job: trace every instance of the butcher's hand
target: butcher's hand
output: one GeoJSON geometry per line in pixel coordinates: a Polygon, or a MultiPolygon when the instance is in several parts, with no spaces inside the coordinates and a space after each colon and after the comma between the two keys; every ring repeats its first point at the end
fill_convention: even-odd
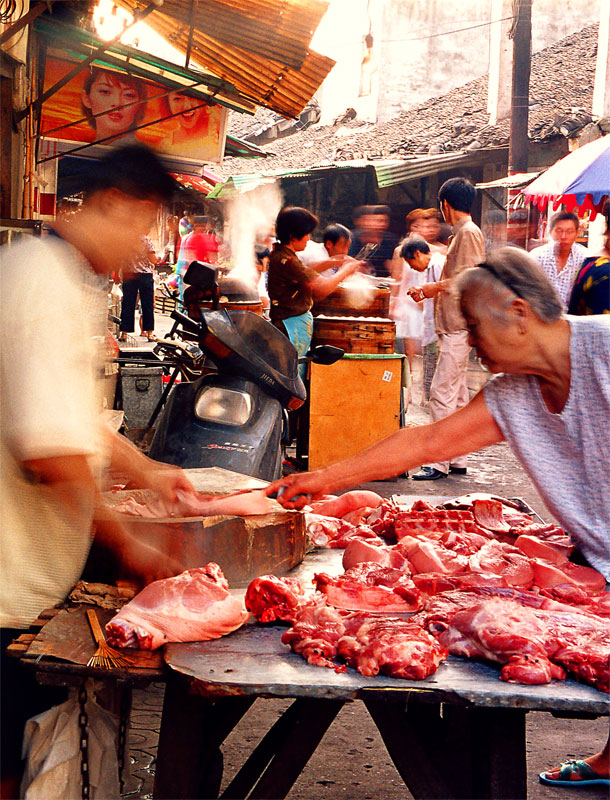
{"type": "Polygon", "coordinates": [[[166,503],[173,504],[180,499],[179,492],[195,499],[199,496],[182,468],[148,459],[147,468],[141,472],[141,481],[142,487],[151,489],[158,493],[166,503]]]}
{"type": "Polygon", "coordinates": [[[266,495],[277,493],[278,502],[285,507],[291,509],[300,509],[311,502],[315,502],[327,494],[330,488],[322,469],[314,472],[302,473],[287,476],[269,485],[265,490],[266,495]]]}
{"type": "Polygon", "coordinates": [[[140,589],[155,581],[176,576],[185,570],[184,565],[154,547],[143,542],[132,536],[125,540],[121,555],[123,563],[132,578],[138,585],[140,589]]]}

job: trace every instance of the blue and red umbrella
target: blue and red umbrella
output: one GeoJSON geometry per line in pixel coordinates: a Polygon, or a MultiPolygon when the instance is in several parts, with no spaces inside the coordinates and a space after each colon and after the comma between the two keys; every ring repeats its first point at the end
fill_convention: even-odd
{"type": "Polygon", "coordinates": [[[536,179],[523,190],[526,201],[536,204],[542,212],[546,207],[550,201],[555,212],[562,203],[570,211],[577,207],[581,215],[589,210],[592,218],[601,210],[605,201],[610,195],[610,134],[578,148],[557,162],[536,179]]]}

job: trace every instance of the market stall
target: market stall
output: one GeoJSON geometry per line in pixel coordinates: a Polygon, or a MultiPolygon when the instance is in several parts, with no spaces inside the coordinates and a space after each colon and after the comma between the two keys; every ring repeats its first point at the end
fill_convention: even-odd
{"type": "MultiPolygon", "coordinates": [[[[287,625],[278,622],[262,625],[251,620],[230,635],[210,641],[173,643],[153,652],[128,649],[131,665],[107,670],[88,665],[95,650],[82,605],[61,611],[52,610],[36,623],[43,631],[23,635],[12,650],[45,681],[81,686],[87,677],[99,678],[124,695],[131,687],[161,680],[167,682],[161,723],[154,792],[155,798],[206,798],[218,796],[223,771],[219,748],[255,701],[289,697],[295,700],[256,745],[221,796],[228,798],[285,798],[345,702],[363,701],[405,783],[415,798],[526,798],[526,712],[543,711],[562,717],[589,719],[610,714],[609,695],[571,679],[534,685],[498,680],[498,667],[449,655],[432,674],[421,680],[362,674],[351,668],[329,669],[308,662],[281,641],[287,625]]],[[[307,586],[316,574],[342,575],[344,549],[318,549],[308,553],[288,575],[307,586]]],[[[439,514],[439,518],[465,521],[464,511],[444,514],[410,496],[400,496],[401,508],[419,509],[412,514],[439,514]]],[[[543,534],[545,527],[520,512],[522,524],[543,534]]],[[[376,618],[390,626],[406,616],[379,613],[376,618]]],[[[516,503],[511,500],[504,513],[515,520],[516,503]]],[[[438,496],[434,502],[445,508],[457,503],[438,496]]],[[[115,612],[95,609],[101,623],[115,612]]],[[[128,693],[118,705],[128,708],[128,693]]],[[[107,586],[109,597],[117,593],[107,586]]]]}

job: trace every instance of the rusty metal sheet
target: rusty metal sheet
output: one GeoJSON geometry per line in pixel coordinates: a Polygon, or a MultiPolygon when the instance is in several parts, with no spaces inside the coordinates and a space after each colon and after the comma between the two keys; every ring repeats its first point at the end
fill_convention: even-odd
{"type": "MultiPolygon", "coordinates": [[[[63,609],[45,625],[30,646],[24,657],[29,660],[40,657],[61,659],[84,666],[94,654],[96,647],[86,615],[87,606],[78,606],[70,609],[63,609]]],[[[159,670],[164,666],[161,651],[144,651],[127,648],[123,651],[134,661],[133,669],[150,669],[159,670]]],[[[102,627],[117,613],[106,609],[96,609],[98,618],[102,627]]]]}

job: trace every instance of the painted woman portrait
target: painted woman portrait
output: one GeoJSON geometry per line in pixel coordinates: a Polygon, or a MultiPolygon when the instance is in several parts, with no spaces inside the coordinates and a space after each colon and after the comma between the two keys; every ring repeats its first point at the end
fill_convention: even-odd
{"type": "MultiPolygon", "coordinates": [[[[181,155],[186,151],[204,151],[212,147],[213,151],[208,157],[213,157],[216,151],[220,125],[218,109],[205,105],[201,99],[193,97],[177,92],[173,92],[160,99],[160,118],[172,117],[166,124],[174,126],[160,145],[161,149],[172,151],[178,148],[181,155]],[[208,137],[212,137],[212,144],[208,137]]],[[[206,157],[203,152],[201,156],[206,157]]]]}
{"type": "Polygon", "coordinates": [[[91,67],[81,92],[81,108],[89,123],[95,132],[95,141],[121,139],[121,144],[137,141],[134,131],[142,122],[146,113],[146,90],[142,81],[130,75],[96,67],[91,67]]]}

